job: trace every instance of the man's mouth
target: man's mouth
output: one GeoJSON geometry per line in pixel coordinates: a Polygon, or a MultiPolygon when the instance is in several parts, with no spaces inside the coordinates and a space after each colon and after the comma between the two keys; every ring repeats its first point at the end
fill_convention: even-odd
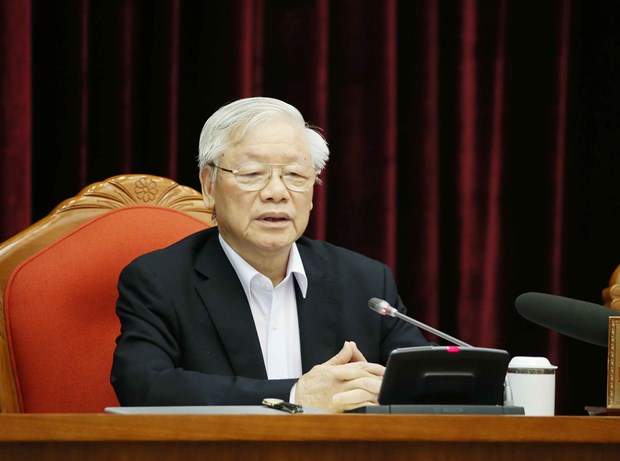
{"type": "Polygon", "coordinates": [[[277,214],[267,213],[269,214],[260,215],[259,220],[271,222],[282,222],[289,221],[290,219],[288,215],[284,214],[277,214]]]}

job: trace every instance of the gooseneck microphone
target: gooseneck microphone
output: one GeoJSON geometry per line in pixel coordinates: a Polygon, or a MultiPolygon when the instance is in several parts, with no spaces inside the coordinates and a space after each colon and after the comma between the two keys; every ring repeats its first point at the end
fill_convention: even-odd
{"type": "Polygon", "coordinates": [[[620,316],[620,312],[614,310],[601,305],[560,296],[533,292],[529,292],[516,297],[515,304],[517,311],[525,318],[539,325],[556,331],[567,336],[592,344],[608,348],[609,316],[620,316]]]}
{"type": "MultiPolygon", "coordinates": [[[[400,312],[386,301],[378,298],[370,298],[368,305],[371,309],[380,314],[398,318],[452,343],[465,348],[475,348],[473,346],[462,341],[408,316],[400,312]]],[[[513,406],[513,396],[509,381],[506,374],[504,381],[504,406],[513,406]]]]}
{"type": "Polygon", "coordinates": [[[396,308],[392,307],[387,301],[376,298],[370,298],[368,305],[369,307],[380,314],[398,318],[416,326],[441,338],[454,344],[464,347],[474,347],[462,341],[423,323],[399,312],[396,308]]]}

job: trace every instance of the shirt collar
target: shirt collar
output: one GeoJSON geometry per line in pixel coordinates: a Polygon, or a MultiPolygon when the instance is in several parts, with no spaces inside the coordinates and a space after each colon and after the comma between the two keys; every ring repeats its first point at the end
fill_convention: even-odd
{"type": "MultiPolygon", "coordinates": [[[[224,239],[221,234],[218,233],[219,240],[222,247],[238,276],[248,299],[250,299],[250,284],[253,278],[258,275],[262,275],[242,258],[224,239]]],[[[307,292],[308,282],[302,260],[297,247],[296,243],[292,243],[285,279],[291,274],[294,276],[300,289],[301,294],[305,299],[307,292]]]]}

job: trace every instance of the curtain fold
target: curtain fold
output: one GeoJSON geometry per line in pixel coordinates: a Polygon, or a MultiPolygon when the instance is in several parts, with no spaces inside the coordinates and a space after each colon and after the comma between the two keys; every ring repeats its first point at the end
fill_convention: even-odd
{"type": "Polygon", "coordinates": [[[77,132],[78,154],[77,162],[78,164],[78,175],[80,184],[86,184],[87,180],[89,149],[88,131],[89,121],[89,0],[81,0],[77,7],[76,12],[79,30],[78,34],[78,59],[79,75],[76,89],[79,95],[78,112],[79,127],[77,132]]]}
{"type": "Polygon", "coordinates": [[[396,115],[395,38],[396,31],[388,29],[396,11],[394,2],[377,2],[360,9],[355,1],[342,2],[342,9],[332,12],[331,52],[339,58],[331,60],[329,132],[332,152],[328,173],[329,189],[336,192],[327,200],[327,227],[326,238],[333,243],[361,248],[370,256],[381,259],[394,269],[396,260],[395,235],[397,219],[396,211],[396,145],[394,120],[396,115]],[[375,223],[369,227],[359,225],[359,216],[364,216],[364,222],[375,223]]]}
{"type": "Polygon", "coordinates": [[[178,156],[179,128],[178,124],[179,108],[179,90],[180,80],[179,76],[180,54],[181,4],[181,0],[171,0],[170,5],[170,31],[168,59],[168,107],[166,124],[169,128],[167,143],[168,149],[166,176],[173,178],[178,177],[177,164],[179,160],[178,156]]]}
{"type": "Polygon", "coordinates": [[[584,405],[604,404],[606,352],[554,334],[519,317],[513,305],[516,296],[527,291],[543,291],[595,302],[619,260],[617,183],[620,92],[617,88],[620,6],[614,1],[552,0],[541,2],[517,0],[385,0],[242,0],[215,2],[112,0],[22,1],[0,0],[0,133],[1,235],[4,240],[49,212],[57,204],[90,183],[121,173],[159,174],[199,189],[196,163],[198,136],[207,117],[220,106],[236,98],[257,95],[275,96],[296,105],[311,123],[321,127],[330,144],[332,157],[316,191],[308,235],[342,245],[385,262],[395,272],[401,296],[415,317],[475,345],[505,348],[513,355],[545,355],[558,365],[558,412],[582,414],[584,405]],[[585,361],[575,365],[574,354],[587,354],[585,361]]]}
{"type": "MultiPolygon", "coordinates": [[[[564,228],[565,224],[564,217],[565,197],[564,188],[565,168],[567,127],[568,73],[568,62],[570,46],[570,2],[562,3],[558,16],[559,28],[557,50],[557,76],[555,110],[554,116],[556,125],[555,132],[553,167],[554,177],[551,181],[554,185],[552,201],[552,212],[553,220],[551,244],[551,257],[549,286],[552,293],[563,293],[563,272],[564,228]]],[[[548,354],[551,360],[558,364],[564,364],[559,336],[553,333],[549,338],[548,354]]]]}
{"type": "Polygon", "coordinates": [[[481,299],[483,308],[478,323],[482,331],[489,332],[489,341],[493,344],[501,343],[500,332],[495,326],[501,323],[503,317],[501,312],[494,307],[503,301],[500,293],[502,281],[502,247],[505,243],[502,238],[503,232],[501,214],[502,204],[502,179],[504,174],[502,158],[505,122],[504,115],[506,110],[504,106],[505,96],[506,23],[507,9],[506,0],[499,1],[497,16],[497,26],[498,34],[496,42],[495,60],[492,70],[492,81],[489,90],[492,95],[492,101],[490,105],[489,154],[490,159],[486,176],[486,183],[484,187],[488,190],[487,199],[485,204],[487,212],[486,226],[482,233],[486,244],[482,258],[482,270],[484,283],[482,287],[481,299]]]}
{"type": "MultiPolygon", "coordinates": [[[[480,237],[488,222],[484,207],[486,203],[485,197],[490,191],[482,186],[486,176],[481,162],[489,159],[481,148],[483,144],[478,141],[477,127],[482,127],[477,101],[480,90],[477,84],[478,74],[487,69],[479,69],[476,50],[477,40],[477,0],[472,0],[464,3],[461,16],[460,53],[460,72],[458,76],[459,105],[458,136],[459,140],[457,161],[458,219],[458,231],[457,240],[459,265],[458,270],[458,299],[457,303],[459,327],[469,334],[474,333],[486,306],[479,304],[478,310],[472,311],[468,308],[474,299],[479,299],[480,291],[487,281],[483,279],[483,257],[487,241],[480,237]]],[[[466,338],[473,343],[478,342],[471,338],[466,338]]],[[[484,130],[486,135],[491,131],[484,130]]]]}
{"type": "Polygon", "coordinates": [[[0,0],[0,70],[0,161],[0,239],[4,240],[28,226],[31,222],[32,200],[31,184],[32,154],[32,133],[31,110],[32,99],[31,82],[31,49],[32,45],[31,26],[31,4],[29,0],[17,3],[6,0],[0,0]]]}
{"type": "MultiPolygon", "coordinates": [[[[399,16],[408,18],[405,25],[400,21],[398,51],[399,55],[398,132],[399,155],[398,160],[398,257],[397,274],[401,282],[401,294],[404,299],[415,299],[414,309],[431,325],[438,325],[452,314],[441,316],[440,304],[451,299],[447,294],[453,290],[443,290],[447,269],[451,264],[442,259],[442,211],[444,203],[441,188],[443,184],[442,173],[441,89],[440,78],[442,74],[440,63],[441,46],[440,35],[440,2],[428,1],[399,5],[399,16]],[[417,43],[412,49],[409,43],[417,43]]],[[[458,333],[449,325],[451,333],[458,333]]]]}

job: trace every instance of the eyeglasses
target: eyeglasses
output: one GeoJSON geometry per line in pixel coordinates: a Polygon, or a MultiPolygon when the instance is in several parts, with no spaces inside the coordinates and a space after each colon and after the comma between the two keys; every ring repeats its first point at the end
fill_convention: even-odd
{"type": "Polygon", "coordinates": [[[255,191],[262,190],[268,183],[272,176],[274,168],[280,170],[279,176],[286,187],[291,191],[302,192],[312,189],[316,181],[318,172],[310,165],[304,164],[279,164],[254,163],[250,164],[245,164],[236,169],[228,169],[220,167],[214,164],[212,166],[220,170],[233,174],[239,187],[243,190],[248,191],[255,191]]]}

